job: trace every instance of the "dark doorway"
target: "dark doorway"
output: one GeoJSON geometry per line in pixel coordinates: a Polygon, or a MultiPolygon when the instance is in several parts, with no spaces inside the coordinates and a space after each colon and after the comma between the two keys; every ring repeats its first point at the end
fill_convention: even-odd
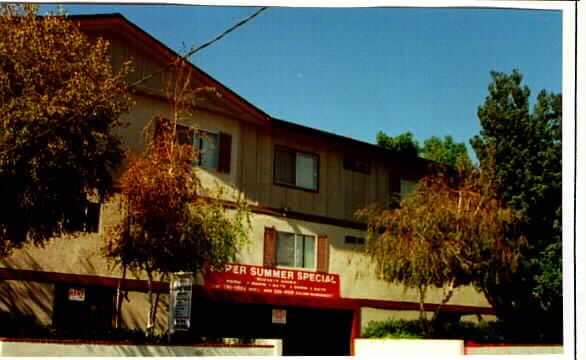
{"type": "Polygon", "coordinates": [[[289,307],[266,305],[241,305],[213,303],[196,301],[192,313],[193,335],[208,337],[265,338],[279,338],[283,340],[283,355],[350,355],[351,330],[352,326],[353,312],[349,310],[289,307]],[[273,314],[273,309],[285,310],[286,319],[284,324],[274,323],[273,314]]]}
{"type": "Polygon", "coordinates": [[[71,284],[55,284],[55,291],[53,313],[53,325],[60,333],[67,334],[71,333],[77,336],[82,336],[88,333],[99,332],[111,329],[112,325],[114,306],[114,288],[96,286],[90,287],[71,284]]]}
{"type": "Polygon", "coordinates": [[[350,355],[351,330],[352,326],[352,311],[348,310],[314,309],[300,308],[293,308],[287,313],[288,317],[287,321],[288,329],[283,339],[283,355],[296,355],[300,356],[307,355],[350,355]]]}

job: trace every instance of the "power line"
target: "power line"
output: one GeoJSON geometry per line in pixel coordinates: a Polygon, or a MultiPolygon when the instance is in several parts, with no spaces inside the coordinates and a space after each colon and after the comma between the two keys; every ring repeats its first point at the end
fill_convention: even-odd
{"type": "MultiPolygon", "coordinates": [[[[244,25],[259,15],[264,11],[268,9],[268,7],[262,7],[256,11],[252,14],[246,18],[240,21],[215,37],[207,42],[199,46],[193,48],[188,52],[184,55],[180,57],[181,60],[186,60],[193,55],[220,40],[238,28],[244,25]]],[[[159,74],[166,71],[170,67],[179,61],[179,59],[177,59],[168,64],[160,70],[147,75],[140,79],[130,84],[130,89],[134,87],[145,81],[146,81],[159,74]]]]}

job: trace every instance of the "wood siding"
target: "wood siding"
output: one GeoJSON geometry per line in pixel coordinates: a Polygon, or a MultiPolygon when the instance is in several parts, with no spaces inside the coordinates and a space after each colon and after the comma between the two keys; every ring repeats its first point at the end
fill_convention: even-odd
{"type": "MultiPolygon", "coordinates": [[[[263,123],[251,121],[249,114],[240,110],[224,97],[204,104],[194,112],[192,118],[185,120],[190,124],[217,131],[231,137],[231,160],[224,159],[222,170],[230,169],[228,175],[210,172],[210,176],[206,173],[205,183],[218,181],[241,191],[256,205],[276,209],[286,209],[292,212],[356,222],[355,211],[363,206],[376,202],[384,202],[391,196],[391,181],[402,177],[413,178],[417,172],[390,159],[388,155],[378,151],[372,146],[282,121],[268,119],[263,123]],[[274,145],[282,145],[292,149],[315,154],[319,157],[318,191],[310,191],[289,186],[277,185],[274,181],[274,145]],[[368,173],[344,168],[343,161],[347,156],[370,163],[368,173]]],[[[141,151],[141,131],[152,117],[169,112],[169,103],[154,94],[164,95],[171,77],[170,73],[160,73],[140,85],[135,97],[136,105],[125,118],[131,125],[119,131],[124,143],[128,144],[133,151],[141,151]]],[[[146,46],[130,43],[118,34],[110,33],[100,33],[110,41],[113,66],[118,67],[125,61],[132,59],[134,71],[127,77],[130,83],[152,73],[156,72],[164,66],[163,59],[146,46]]],[[[198,84],[200,80],[194,79],[192,84],[198,84]]]]}
{"type": "Polygon", "coordinates": [[[412,177],[412,172],[407,173],[391,162],[381,152],[364,150],[360,145],[353,146],[343,139],[339,140],[318,138],[300,130],[241,123],[242,129],[238,185],[248,198],[258,205],[295,212],[328,217],[338,219],[356,221],[355,211],[368,204],[387,201],[391,194],[391,179],[405,176],[412,177]],[[319,161],[318,191],[313,191],[275,184],[274,179],[274,150],[276,145],[282,145],[293,149],[318,155],[319,161]],[[344,169],[343,163],[344,158],[349,155],[370,162],[370,175],[362,172],[344,169]]]}

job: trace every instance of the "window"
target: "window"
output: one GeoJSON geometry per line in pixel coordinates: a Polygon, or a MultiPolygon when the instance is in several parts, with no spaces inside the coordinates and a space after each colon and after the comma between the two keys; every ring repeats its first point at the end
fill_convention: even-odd
{"type": "Polygon", "coordinates": [[[415,187],[417,182],[414,180],[401,179],[400,182],[400,196],[401,200],[403,199],[409,194],[415,190],[415,187]]]}
{"type": "Polygon", "coordinates": [[[295,266],[296,261],[301,266],[320,272],[328,272],[330,259],[329,254],[329,241],[328,236],[320,233],[317,237],[307,236],[285,232],[279,232],[273,227],[265,227],[264,235],[263,254],[263,266],[268,267],[274,267],[278,265],[287,266],[295,266]]]}
{"type": "Polygon", "coordinates": [[[343,159],[343,167],[344,169],[362,173],[366,174],[370,174],[371,169],[370,162],[367,160],[362,160],[348,157],[343,159]]]}
{"type": "Polygon", "coordinates": [[[199,155],[198,164],[203,167],[214,169],[218,169],[219,159],[219,134],[216,134],[204,131],[200,131],[195,134],[194,139],[194,147],[199,151],[199,155]]]}
{"type": "Polygon", "coordinates": [[[301,268],[307,268],[311,269],[315,268],[315,262],[316,246],[315,237],[311,236],[290,233],[282,232],[277,232],[276,265],[301,268]]]}
{"type": "Polygon", "coordinates": [[[365,243],[365,238],[363,237],[357,237],[349,235],[348,235],[346,236],[345,237],[345,243],[347,244],[351,244],[364,245],[365,243]]]}
{"type": "Polygon", "coordinates": [[[83,232],[94,233],[99,231],[100,208],[100,204],[91,202],[88,201],[81,209],[67,209],[64,214],[63,229],[69,232],[83,232]]]}
{"type": "Polygon", "coordinates": [[[198,151],[198,157],[195,164],[205,168],[217,170],[223,172],[229,173],[230,169],[231,143],[231,135],[223,133],[215,133],[203,130],[198,130],[182,125],[177,125],[177,143],[185,145],[192,145],[194,149],[198,151]]]}
{"type": "Polygon", "coordinates": [[[302,152],[279,146],[275,146],[274,171],[274,180],[276,184],[288,185],[311,190],[317,191],[318,187],[318,156],[314,154],[302,152]]]}

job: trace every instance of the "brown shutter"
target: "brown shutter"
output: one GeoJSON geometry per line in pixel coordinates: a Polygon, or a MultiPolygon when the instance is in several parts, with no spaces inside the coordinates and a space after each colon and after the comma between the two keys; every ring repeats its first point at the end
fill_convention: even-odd
{"type": "Polygon", "coordinates": [[[327,235],[318,235],[317,252],[317,272],[328,272],[329,266],[329,240],[327,235]]]}
{"type": "Polygon", "coordinates": [[[276,237],[277,233],[275,229],[266,227],[265,226],[264,242],[263,265],[269,267],[274,267],[276,263],[276,237]]]}
{"type": "Polygon", "coordinates": [[[231,151],[232,135],[224,133],[220,133],[219,140],[219,154],[218,171],[226,173],[230,172],[231,155],[231,151]]]}

